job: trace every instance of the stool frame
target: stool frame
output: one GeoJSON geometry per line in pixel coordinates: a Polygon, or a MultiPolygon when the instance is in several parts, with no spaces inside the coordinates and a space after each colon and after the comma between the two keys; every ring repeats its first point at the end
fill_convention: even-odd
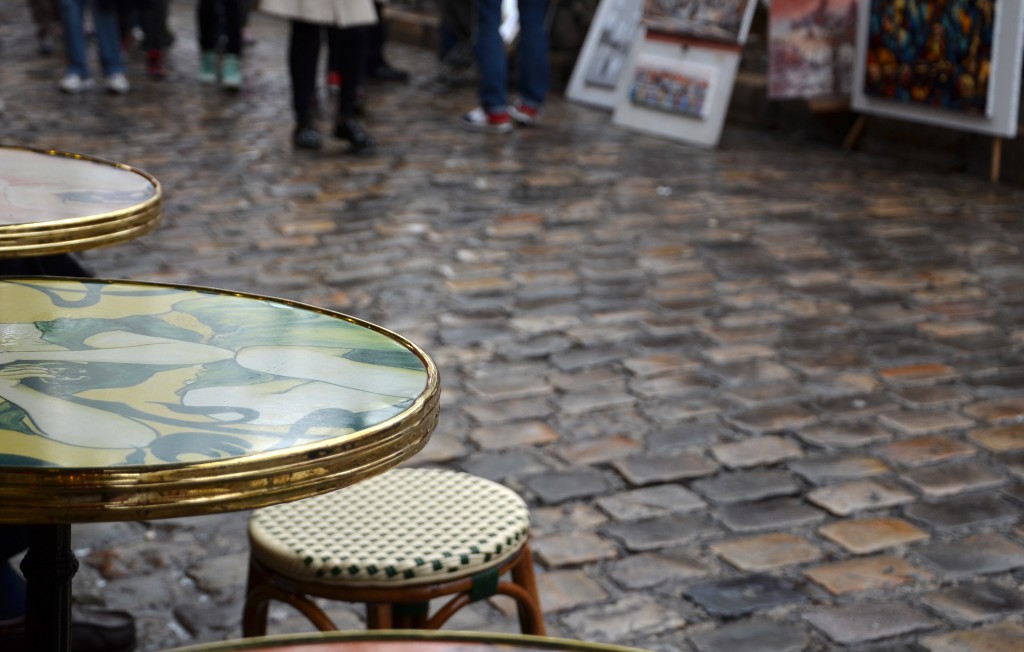
{"type": "Polygon", "coordinates": [[[318,597],[339,601],[365,604],[367,609],[367,628],[371,630],[399,628],[418,629],[438,629],[460,609],[477,600],[496,594],[508,595],[516,601],[521,633],[545,636],[546,632],[539,600],[529,541],[525,541],[519,550],[493,567],[478,573],[453,579],[410,584],[400,583],[394,587],[345,585],[292,578],[275,571],[251,554],[242,625],[243,637],[266,635],[269,604],[273,599],[296,607],[319,631],[336,631],[338,627],[310,597],[318,597]],[[479,593],[480,579],[494,572],[499,580],[484,595],[479,593]],[[454,596],[430,617],[429,600],[447,596],[454,596]],[[503,581],[499,578],[508,572],[512,581],[503,581]]]}

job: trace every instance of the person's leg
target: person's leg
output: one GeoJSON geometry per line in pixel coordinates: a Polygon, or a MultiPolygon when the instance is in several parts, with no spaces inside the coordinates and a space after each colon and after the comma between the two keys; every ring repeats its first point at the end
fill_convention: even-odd
{"type": "Polygon", "coordinates": [[[142,0],[141,9],[142,28],[145,36],[143,46],[146,51],[147,61],[147,74],[154,79],[162,79],[167,75],[164,63],[164,51],[166,43],[166,28],[168,12],[168,0],[142,0]]]}
{"type": "Polygon", "coordinates": [[[368,26],[342,28],[328,28],[329,48],[337,54],[332,57],[338,66],[341,76],[334,132],[335,137],[346,139],[355,150],[364,150],[373,146],[372,140],[361,125],[355,119],[365,63],[367,42],[370,37],[368,26]]]}
{"type": "Polygon", "coordinates": [[[86,54],[86,40],[84,24],[84,4],[87,0],[61,0],[61,14],[67,62],[66,75],[76,75],[84,80],[89,77],[89,72],[86,54]]]}
{"type": "Polygon", "coordinates": [[[481,105],[488,112],[501,112],[507,109],[507,91],[508,67],[506,51],[499,31],[501,20],[501,0],[479,0],[476,4],[477,11],[475,51],[481,75],[479,94],[481,105]]]}
{"type": "Polygon", "coordinates": [[[3,525],[0,529],[0,623],[18,619],[24,616],[25,610],[25,595],[26,589],[24,580],[21,576],[11,565],[10,558],[26,549],[28,545],[28,531],[25,526],[3,525]]]}
{"type": "Polygon", "coordinates": [[[221,0],[223,26],[226,39],[222,65],[221,83],[224,88],[230,90],[239,90],[242,85],[241,58],[243,45],[242,32],[242,9],[239,0],[221,0]]]}
{"type": "Polygon", "coordinates": [[[387,30],[382,3],[375,0],[374,4],[378,18],[377,23],[367,28],[367,38],[365,64],[366,75],[371,79],[382,81],[388,81],[403,82],[408,80],[409,76],[408,72],[395,68],[388,62],[384,52],[385,45],[387,41],[387,30]]]}
{"type": "Polygon", "coordinates": [[[87,0],[91,5],[92,18],[100,57],[101,66],[105,75],[109,77],[118,74],[124,74],[125,67],[122,55],[119,18],[117,12],[108,5],[96,0],[87,0]]]}
{"type": "Polygon", "coordinates": [[[288,62],[292,93],[292,104],[296,127],[293,137],[293,144],[297,147],[305,149],[319,149],[322,145],[322,140],[314,125],[313,116],[313,102],[320,46],[321,27],[311,23],[292,20],[290,26],[288,53],[288,62]]]}
{"type": "Polygon", "coordinates": [[[518,0],[520,23],[519,41],[517,50],[518,58],[518,88],[523,104],[533,109],[539,109],[545,101],[549,83],[549,53],[548,38],[545,24],[547,0],[518,0]]]}

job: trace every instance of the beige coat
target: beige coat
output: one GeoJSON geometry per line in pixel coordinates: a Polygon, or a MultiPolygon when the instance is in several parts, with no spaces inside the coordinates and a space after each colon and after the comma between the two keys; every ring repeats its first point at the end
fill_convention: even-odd
{"type": "Polygon", "coordinates": [[[330,26],[347,27],[377,23],[377,14],[372,0],[259,0],[258,11],[280,18],[291,19],[330,26]]]}

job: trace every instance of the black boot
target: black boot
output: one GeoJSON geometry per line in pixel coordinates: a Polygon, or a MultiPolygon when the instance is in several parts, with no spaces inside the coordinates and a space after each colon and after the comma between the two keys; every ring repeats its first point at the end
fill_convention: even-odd
{"type": "Polygon", "coordinates": [[[364,151],[374,147],[374,143],[361,124],[351,117],[342,117],[336,122],[334,130],[334,136],[341,139],[347,140],[351,145],[354,151],[364,151]]]}

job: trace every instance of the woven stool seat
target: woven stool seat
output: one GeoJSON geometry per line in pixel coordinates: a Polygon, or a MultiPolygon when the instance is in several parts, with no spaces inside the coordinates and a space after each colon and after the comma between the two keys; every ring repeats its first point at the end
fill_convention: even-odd
{"type": "Polygon", "coordinates": [[[332,493],[254,511],[249,522],[250,564],[242,627],[244,637],[266,634],[268,603],[274,599],[295,606],[322,631],[337,629],[314,598],[366,603],[368,628],[439,628],[461,607],[500,593],[515,599],[523,633],[545,635],[528,539],[529,513],[527,505],[515,492],[495,482],[459,472],[430,469],[396,469],[332,493]],[[449,600],[431,616],[430,601],[443,596],[449,600]]]}
{"type": "Polygon", "coordinates": [[[266,565],[287,577],[331,583],[385,586],[463,577],[491,566],[516,552],[526,540],[529,527],[529,511],[523,500],[511,490],[496,483],[463,473],[425,469],[396,469],[347,488],[325,495],[257,510],[250,521],[249,530],[253,553],[266,565]]]}

